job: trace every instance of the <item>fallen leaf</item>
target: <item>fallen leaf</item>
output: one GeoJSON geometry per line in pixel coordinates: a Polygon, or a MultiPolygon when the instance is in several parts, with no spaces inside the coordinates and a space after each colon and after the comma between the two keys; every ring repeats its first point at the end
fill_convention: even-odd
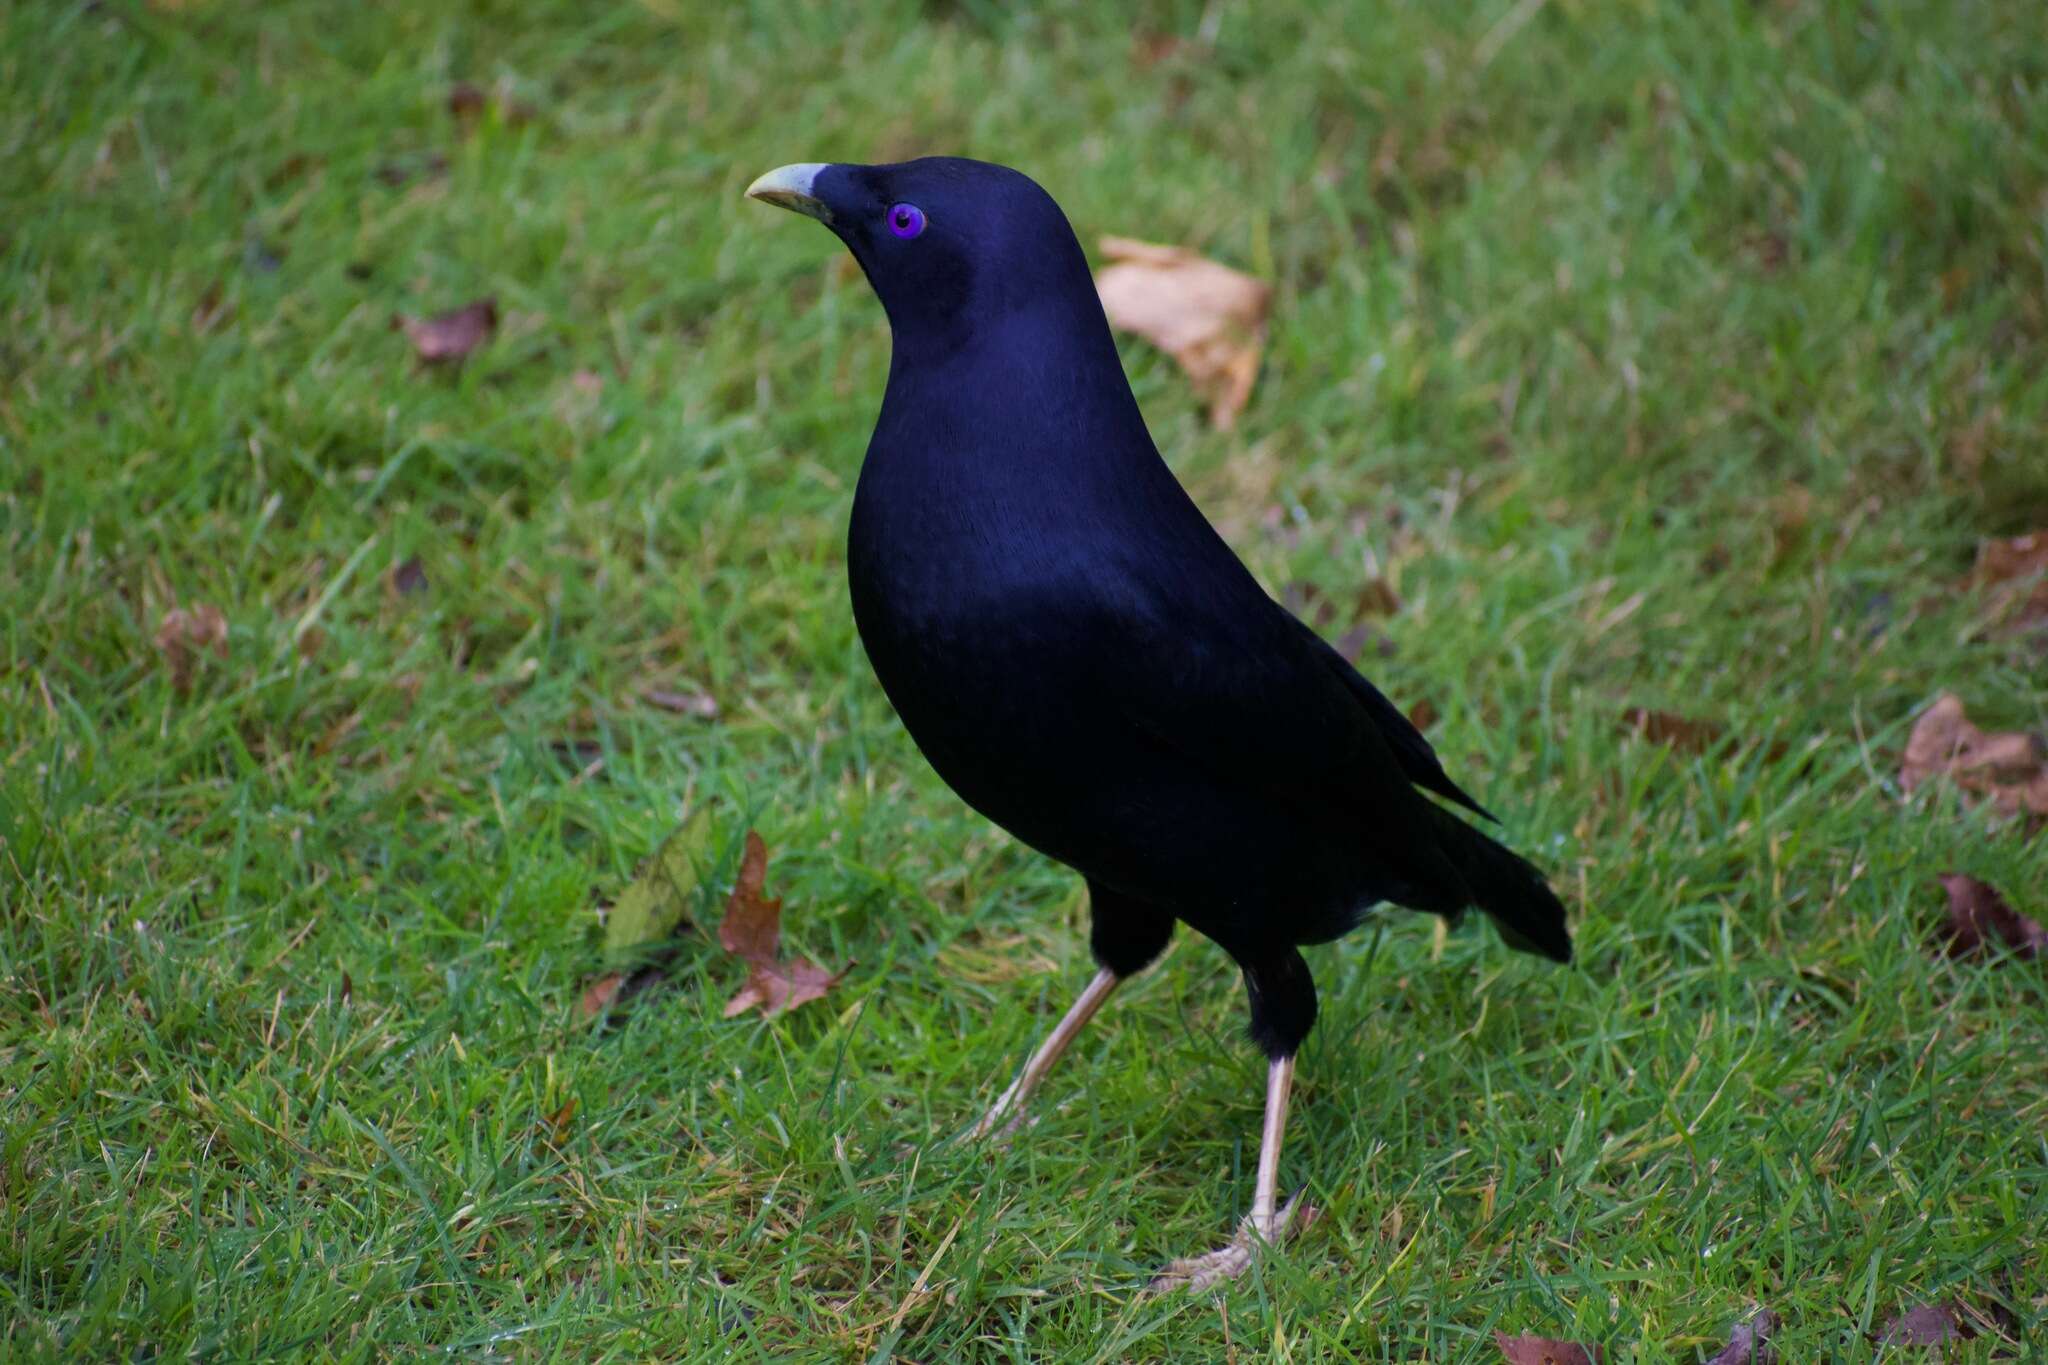
{"type": "Polygon", "coordinates": [[[620,1002],[651,984],[661,976],[661,963],[646,961],[649,951],[668,941],[687,913],[700,881],[699,871],[710,837],[710,807],[701,807],[667,838],[641,875],[623,891],[604,916],[604,954],[609,970],[587,983],[578,1002],[577,1017],[585,1022],[604,1015],[620,1002]]]}
{"type": "Polygon", "coordinates": [[[767,857],[765,845],[756,832],[748,831],[740,869],[718,933],[722,947],[748,964],[748,979],[723,1008],[728,1019],[760,1005],[768,1018],[820,997],[842,978],[847,969],[832,973],[803,959],[785,960],[779,954],[781,900],[767,898],[763,891],[767,857]]]}
{"type": "Polygon", "coordinates": [[[1947,777],[1966,791],[1989,796],[1996,808],[2005,813],[2048,817],[2048,754],[2034,737],[2020,732],[1987,733],[1969,722],[1963,702],[1954,693],[1945,693],[1915,721],[1906,745],[1900,776],[1902,789],[1909,795],[1932,778],[1947,777]]]}
{"type": "Polygon", "coordinates": [[[708,720],[718,717],[719,707],[716,699],[707,694],[692,691],[688,692],[657,688],[649,688],[641,694],[646,702],[664,710],[708,720]]]}
{"type": "Polygon", "coordinates": [[[191,315],[189,325],[193,335],[203,335],[213,330],[226,314],[227,307],[224,301],[222,282],[217,278],[203,292],[191,315]]]}
{"type": "Polygon", "coordinates": [[[587,1021],[607,1013],[620,994],[626,978],[623,972],[610,972],[592,980],[587,984],[580,997],[577,1012],[579,1020],[587,1021]]]}
{"type": "Polygon", "coordinates": [[[1716,722],[1695,720],[1667,712],[1640,707],[1630,707],[1623,712],[1619,728],[1625,733],[1632,733],[1649,742],[1663,745],[1688,753],[1704,753],[1723,737],[1726,729],[1716,722]]]}
{"type": "Polygon", "coordinates": [[[181,692],[189,689],[196,665],[203,653],[208,652],[223,660],[227,655],[227,623],[219,609],[209,604],[200,604],[190,610],[174,607],[163,616],[155,637],[155,645],[164,656],[174,687],[181,692]]]}
{"type": "Polygon", "coordinates": [[[1409,708],[1406,714],[1408,719],[1418,732],[1426,732],[1438,719],[1437,708],[1426,698],[1421,698],[1409,708]]]}
{"type": "Polygon", "coordinates": [[[566,1139],[570,1125],[579,1107],[579,1097],[572,1096],[544,1120],[547,1130],[552,1141],[558,1145],[566,1139]]]}
{"type": "Polygon", "coordinates": [[[1588,1348],[1576,1343],[1532,1337],[1509,1337],[1497,1330],[1494,1337],[1506,1365],[1599,1365],[1601,1353],[1599,1346],[1588,1348]]]}
{"type": "Polygon", "coordinates": [[[2024,629],[2048,623],[2048,530],[2010,538],[1981,541],[1972,578],[1974,586],[1988,591],[1992,606],[1991,614],[2007,629],[2024,629]]]}
{"type": "Polygon", "coordinates": [[[1937,1345],[1965,1339],[1968,1334],[1963,1330],[1951,1309],[1944,1305],[1919,1305],[1893,1318],[1882,1327],[1876,1337],[1877,1343],[1887,1345],[1937,1345]]]}
{"type": "Polygon", "coordinates": [[[495,298],[487,297],[460,308],[424,319],[394,314],[392,326],[403,331],[411,342],[419,361],[426,365],[459,363],[484,343],[494,333],[498,320],[495,298]]]}
{"type": "Polygon", "coordinates": [[[447,98],[447,107],[450,114],[460,119],[472,118],[480,114],[486,106],[487,98],[482,88],[469,81],[458,81],[450,88],[447,98]]]}
{"type": "Polygon", "coordinates": [[[1181,247],[1107,236],[1099,244],[1110,263],[1096,275],[1096,284],[1111,325],[1139,335],[1173,356],[1209,405],[1210,420],[1217,429],[1230,429],[1248,400],[1257,374],[1265,334],[1270,285],[1181,247]]]}
{"type": "Polygon", "coordinates": [[[700,882],[699,868],[704,860],[711,832],[710,807],[702,806],[667,838],[645,871],[622,892],[605,916],[604,952],[607,961],[617,967],[638,960],[647,946],[666,941],[687,913],[700,882]]]}
{"type": "Polygon", "coordinates": [[[387,577],[389,591],[393,597],[414,595],[425,591],[429,586],[429,580],[420,557],[415,554],[392,568],[387,577]]]}
{"type": "Polygon", "coordinates": [[[2014,909],[1993,886],[1968,875],[1947,873],[1938,878],[1948,898],[1945,932],[1950,956],[1962,956],[1985,950],[2010,949],[2023,958],[2033,959],[2048,956],[2048,929],[2014,909]]]}
{"type": "Polygon", "coordinates": [[[1767,1344],[1767,1338],[1778,1326],[1781,1319],[1770,1309],[1760,1309],[1752,1318],[1733,1327],[1727,1346],[1709,1360],[1706,1365],[1773,1365],[1777,1358],[1777,1352],[1767,1344]]]}

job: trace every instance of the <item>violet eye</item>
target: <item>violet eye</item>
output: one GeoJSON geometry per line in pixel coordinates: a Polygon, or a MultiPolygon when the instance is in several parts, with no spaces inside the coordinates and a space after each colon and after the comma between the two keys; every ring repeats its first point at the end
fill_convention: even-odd
{"type": "Polygon", "coordinates": [[[886,215],[890,230],[898,238],[907,240],[915,238],[922,233],[926,225],[926,217],[923,211],[915,205],[906,202],[893,205],[886,215]]]}

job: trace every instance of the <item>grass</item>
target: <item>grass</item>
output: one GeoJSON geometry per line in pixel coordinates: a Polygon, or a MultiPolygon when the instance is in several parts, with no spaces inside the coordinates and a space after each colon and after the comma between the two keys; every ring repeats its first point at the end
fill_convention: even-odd
{"type": "Polygon", "coordinates": [[[1864,3],[1070,6],[1023,19],[986,3],[363,6],[31,3],[0,9],[0,968],[0,1353],[13,1359],[312,1358],[1492,1361],[1494,1328],[1602,1342],[1609,1362],[1702,1360],[1757,1303],[1779,1311],[1788,1360],[1867,1358],[1862,1334],[1925,1299],[2004,1306],[2038,1349],[2048,1204],[2048,987],[2036,965],[1931,955],[1942,870],[1970,870],[2043,915],[2048,847],[1940,790],[1903,802],[1894,774],[1910,716],[1949,688],[1987,725],[2048,729],[2048,643],[1991,629],[1964,579],[1979,538],[2048,526],[2048,57],[2036,4],[1864,3]],[[1376,575],[1402,598],[1370,670],[1404,705],[1428,696],[1445,760],[1569,892],[1582,965],[1561,972],[1408,916],[1313,955],[1325,1013],[1306,1051],[1285,1169],[1327,1216],[1224,1298],[1139,1298],[1151,1268],[1225,1237],[1248,1198],[1261,1074],[1222,955],[1189,938],[1109,1008],[1051,1083],[1030,1140],[994,1153],[954,1141],[1089,970],[1077,883],[968,814],[922,764],[868,673],[844,603],[842,525],[887,358],[881,313],[825,233],[738,197],[770,165],[945,150],[1024,165],[1060,196],[1080,230],[1187,242],[1276,282],[1273,345],[1241,428],[1214,434],[1170,362],[1134,343],[1125,355],[1163,450],[1263,579],[1348,602],[1376,575]],[[854,971],[828,999],[770,1023],[719,1016],[739,972],[698,934],[683,938],[671,981],[595,1031],[574,1019],[603,907],[684,813],[713,802],[720,862],[696,915],[707,926],[748,826],[766,837],[792,945],[854,971]],[[421,373],[388,321],[488,294],[506,315],[495,341],[456,374],[421,373]],[[179,691],[152,639],[170,607],[222,610],[227,640],[179,691]],[[1724,723],[1733,741],[1698,755],[1620,734],[1629,705],[1724,723]],[[708,691],[715,722],[647,706],[648,686],[708,691]],[[495,96],[467,123],[446,105],[458,79],[495,96]],[[394,592],[391,569],[417,555],[427,590],[394,592]]]}

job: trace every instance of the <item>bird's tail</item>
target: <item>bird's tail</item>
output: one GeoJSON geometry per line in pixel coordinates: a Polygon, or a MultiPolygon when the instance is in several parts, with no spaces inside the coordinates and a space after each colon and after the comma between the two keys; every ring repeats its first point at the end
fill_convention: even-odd
{"type": "Polygon", "coordinates": [[[1493,920],[1505,942],[1518,950],[1539,954],[1561,963],[1570,962],[1573,954],[1564,908],[1542,874],[1530,863],[1439,805],[1428,803],[1438,830],[1440,847],[1462,876],[1475,904],[1493,920]]]}

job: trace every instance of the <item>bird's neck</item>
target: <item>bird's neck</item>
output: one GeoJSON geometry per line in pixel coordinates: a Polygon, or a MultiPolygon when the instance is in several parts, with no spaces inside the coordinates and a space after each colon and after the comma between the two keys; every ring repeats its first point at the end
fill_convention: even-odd
{"type": "Polygon", "coordinates": [[[1021,462],[1042,473],[1069,468],[1076,477],[1092,471],[1130,476],[1130,464],[1158,459],[1092,287],[1083,298],[1051,296],[1008,309],[972,329],[942,340],[913,335],[895,338],[888,381],[870,456],[917,451],[938,459],[1021,462]]]}

